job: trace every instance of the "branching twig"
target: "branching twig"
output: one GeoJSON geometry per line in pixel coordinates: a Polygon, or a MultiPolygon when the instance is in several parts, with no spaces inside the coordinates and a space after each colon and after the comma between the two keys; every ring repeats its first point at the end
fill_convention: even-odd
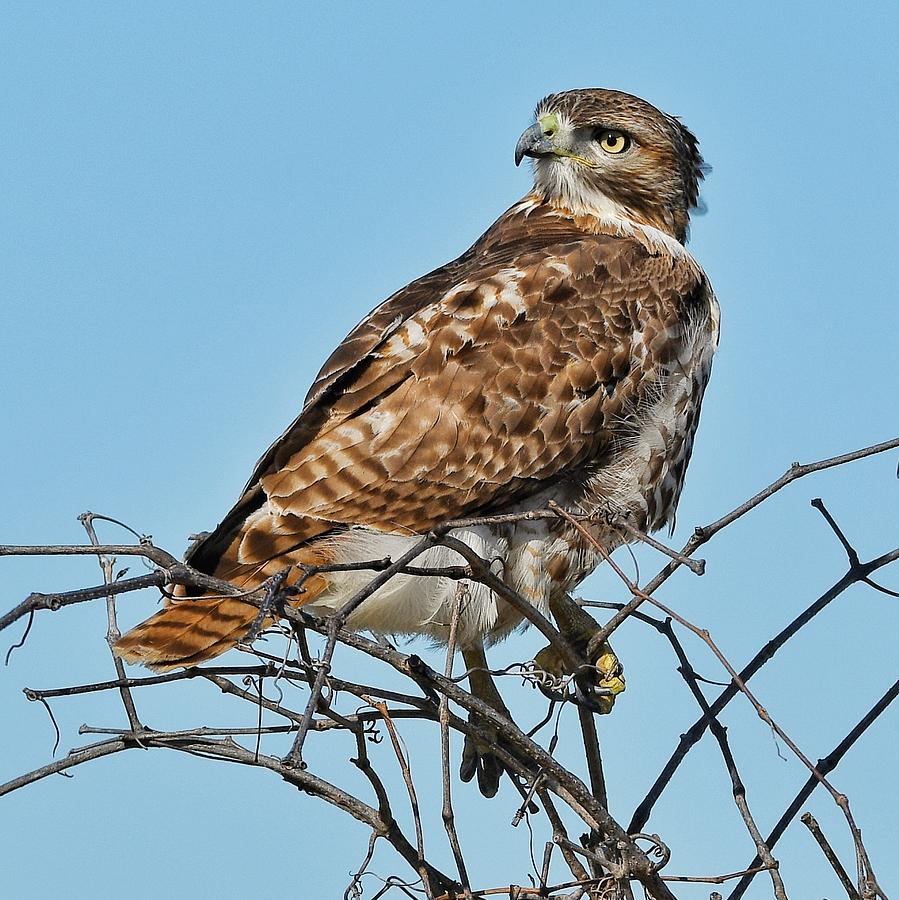
{"type": "MultiPolygon", "coordinates": [[[[848,751],[865,732],[899,696],[899,680],[897,680],[872,707],[838,745],[826,756],[818,760],[816,764],[817,771],[825,775],[833,771],[848,751]]],[[[766,839],[768,846],[773,848],[788,826],[811,795],[820,782],[814,776],[810,776],[789,805],[766,839]]],[[[737,900],[744,894],[752,879],[751,874],[744,877],[730,896],[730,900],[737,900]]],[[[755,860],[753,866],[759,861],[755,860]]]]}
{"type": "Polygon", "coordinates": [[[801,818],[802,822],[809,830],[844,887],[850,900],[862,900],[833,849],[821,830],[819,825],[811,813],[806,812],[801,818]]]}
{"type": "MultiPolygon", "coordinates": [[[[255,654],[259,664],[203,667],[130,679],[117,659],[115,680],[41,690],[25,689],[28,698],[39,701],[112,691],[120,694],[128,716],[129,729],[82,726],[81,732],[109,737],[0,786],[0,795],[106,755],[137,747],[176,751],[266,769],[301,790],[334,805],[371,828],[366,852],[345,893],[347,900],[359,899],[378,841],[387,841],[422,880],[414,884],[392,875],[382,879],[375,898],[390,893],[458,900],[504,894],[517,900],[633,898],[636,883],[651,900],[672,900],[669,883],[736,883],[732,897],[739,897],[757,873],[769,871],[777,898],[787,895],[771,850],[815,785],[823,785],[842,809],[852,832],[857,857],[858,887],[854,887],[819,830],[809,825],[852,900],[884,899],[846,799],[826,778],[856,740],[899,695],[898,680],[829,756],[813,764],[770,717],[746,683],[786,642],[852,584],[861,582],[891,597],[898,593],[873,581],[870,575],[899,558],[899,548],[864,563],[821,501],[814,501],[848,555],[849,571],[737,672],[710,636],[652,595],[682,565],[701,575],[705,562],[691,558],[700,545],[799,477],[899,447],[898,439],[789,470],[761,492],[695,534],[678,553],[628,524],[600,521],[560,507],[456,520],[438,525],[399,557],[302,567],[299,592],[305,579],[334,572],[366,571],[372,574],[368,584],[331,616],[321,619],[292,604],[298,590],[285,587],[286,571],[249,592],[193,569],[124,525],[139,541],[132,545],[99,545],[92,522],[108,517],[84,514],[90,545],[0,546],[0,556],[97,556],[104,571],[104,585],[59,593],[33,594],[0,618],[0,630],[35,613],[107,598],[109,644],[117,638],[115,598],[152,586],[167,594],[173,585],[183,585],[208,595],[238,597],[260,609],[245,645],[276,617],[287,621],[264,634],[284,633],[288,648],[281,656],[240,647],[255,654]],[[504,716],[462,686],[452,672],[465,582],[478,582],[550,640],[568,671],[581,678],[594,651],[629,616],[648,622],[667,638],[678,657],[681,671],[702,712],[625,830],[609,812],[595,720],[586,706],[578,705],[588,784],[554,757],[558,733],[549,738],[548,750],[504,716]],[[620,576],[633,595],[591,639],[585,658],[567,641],[565,626],[558,628],[491,569],[491,564],[460,539],[464,529],[561,518],[582,535],[620,576]],[[449,756],[451,730],[479,742],[492,742],[491,750],[524,795],[523,809],[535,813],[538,799],[552,832],[552,841],[544,846],[542,867],[535,858],[536,884],[472,890],[453,811],[449,756]],[[759,856],[743,871],[710,876],[662,874],[670,853],[658,836],[639,834],[654,804],[682,760],[708,727],[713,733],[730,776],[736,803],[759,856]],[[458,581],[442,675],[417,656],[404,654],[384,638],[372,641],[346,628],[358,606],[397,575],[458,581]],[[745,787],[718,715],[739,692],[807,767],[811,776],[767,839],[762,838],[747,804],[745,787]],[[256,727],[199,727],[166,732],[142,726],[135,702],[137,690],[199,678],[228,695],[232,703],[251,703],[256,727]],[[460,880],[458,884],[426,859],[426,834],[411,773],[413,759],[402,744],[396,722],[411,718],[438,723],[444,826],[460,880]],[[374,793],[373,806],[304,768],[303,747],[310,734],[352,734],[356,749],[353,761],[374,793]],[[586,526],[599,524],[620,532],[620,538],[642,541],[670,558],[668,564],[642,588],[628,578],[586,526]],[[409,796],[415,829],[414,842],[407,838],[393,816],[389,792],[368,754],[367,743],[380,741],[387,732],[409,796]],[[672,620],[699,636],[732,679],[713,702],[705,699],[697,676],[671,624],[672,620]],[[409,683],[411,692],[341,678],[332,669],[337,646],[364,655],[409,683]],[[138,556],[157,568],[143,576],[117,579],[113,557],[138,556]],[[294,735],[293,745],[285,760],[261,753],[261,735],[294,735]],[[587,832],[581,846],[572,841],[555,801],[560,800],[587,832]],[[559,847],[574,880],[550,884],[553,847],[559,847]],[[419,558],[439,546],[460,556],[461,565],[434,566],[419,558]],[[665,622],[642,613],[642,603],[654,605],[669,617],[665,622]],[[307,633],[324,638],[316,660],[310,650],[307,633]],[[284,724],[262,725],[263,709],[282,717],[284,724]],[[343,697],[357,698],[368,706],[342,710],[343,697]],[[470,714],[468,720],[451,712],[451,703],[470,714]]],[[[533,686],[538,680],[526,663],[516,663],[498,672],[519,675],[533,686]]],[[[553,605],[555,619],[566,614],[553,605]]]]}
{"type": "MultiPolygon", "coordinates": [[[[439,708],[440,740],[441,753],[442,817],[463,890],[464,900],[473,900],[471,892],[470,883],[455,823],[455,817],[452,804],[452,792],[450,774],[449,751],[449,701],[445,694],[441,694],[439,708]]],[[[455,590],[447,646],[444,676],[451,681],[456,647],[457,633],[463,593],[455,590]]]]}
{"type": "MultiPolygon", "coordinates": [[[[808,464],[795,463],[781,476],[752,497],[709,525],[696,527],[692,536],[681,550],[681,555],[689,557],[718,533],[742,517],[789,484],[812,473],[849,463],[899,447],[899,437],[862,449],[808,464]]],[[[597,644],[605,641],[630,614],[644,602],[644,597],[636,596],[622,610],[611,618],[602,631],[596,638],[597,644]]],[[[681,566],[677,560],[673,560],[644,586],[643,593],[651,595],[681,566]]]]}
{"type": "MultiPolygon", "coordinates": [[[[727,671],[737,689],[746,696],[758,715],[778,736],[827,791],[842,811],[852,834],[857,853],[860,888],[872,881],[876,883],[860,832],[852,814],[847,796],[836,790],[824,776],[757,699],[717,645],[707,630],[700,628],[641,589],[629,579],[598,540],[581,524],[572,519],[566,512],[550,501],[550,506],[556,509],[560,516],[568,520],[599,553],[627,586],[635,597],[650,603],[693,633],[704,642],[727,671]]],[[[764,858],[770,855],[755,827],[749,825],[751,816],[744,815],[744,819],[752,832],[759,848],[760,858],[768,864],[772,860],[764,858]]],[[[593,646],[597,639],[594,635],[590,642],[593,646]]],[[[854,567],[858,556],[849,564],[854,567]]],[[[706,709],[706,717],[711,714],[706,709]]],[[[776,871],[772,868],[772,878],[776,871]]]]}
{"type": "Polygon", "coordinates": [[[677,656],[680,663],[679,670],[704,713],[709,719],[711,731],[717,742],[730,778],[735,803],[755,845],[763,870],[768,870],[771,876],[775,898],[786,900],[786,890],[778,868],[778,864],[772,855],[769,847],[762,837],[748,806],[745,786],[739,772],[728,741],[726,730],[711,712],[708,702],[699,686],[694,670],[681,643],[674,633],[670,618],[663,621],[663,629],[677,656]]]}
{"type": "MultiPolygon", "coordinates": [[[[796,617],[761,649],[739,673],[740,680],[745,684],[794,636],[807,624],[850,586],[864,580],[865,576],[899,559],[899,547],[848,572],[796,617]]],[[[635,831],[645,826],[653,807],[691,748],[699,741],[708,726],[710,719],[704,715],[682,734],[678,745],[645,797],[634,812],[629,829],[635,831]]],[[[711,715],[718,716],[740,691],[737,682],[732,681],[710,705],[711,715]]]]}
{"type": "MultiPolygon", "coordinates": [[[[117,623],[115,594],[107,592],[106,598],[108,626],[106,638],[118,679],[121,684],[119,691],[132,733],[139,734],[143,729],[129,687],[123,683],[126,677],[123,663],[115,654],[114,649],[115,643],[121,636],[117,623]]],[[[107,587],[113,584],[116,580],[114,571],[115,557],[104,555],[98,559],[107,587]]],[[[93,524],[94,514],[85,511],[79,518],[88,535],[91,544],[96,547],[99,543],[93,524]]]]}

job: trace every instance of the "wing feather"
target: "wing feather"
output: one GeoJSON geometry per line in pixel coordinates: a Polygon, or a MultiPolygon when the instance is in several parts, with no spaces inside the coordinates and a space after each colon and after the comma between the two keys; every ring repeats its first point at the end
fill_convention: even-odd
{"type": "MultiPolygon", "coordinates": [[[[676,360],[697,304],[704,302],[704,275],[687,252],[675,254],[632,237],[582,231],[572,220],[513,208],[460,259],[416,281],[387,300],[354,329],[322,368],[300,416],[261,459],[243,497],[219,531],[220,548],[241,528],[241,504],[253,511],[265,502],[277,520],[422,531],[445,519],[501,509],[535,491],[570,467],[589,465],[611,452],[622,422],[649,397],[672,360],[676,360]]],[[[314,535],[323,528],[300,527],[314,535]]]]}

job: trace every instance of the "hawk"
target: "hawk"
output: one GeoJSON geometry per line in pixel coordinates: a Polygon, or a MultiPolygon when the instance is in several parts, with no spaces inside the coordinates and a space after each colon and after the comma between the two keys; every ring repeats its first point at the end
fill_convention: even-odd
{"type": "MultiPolygon", "coordinates": [[[[297,578],[303,565],[346,563],[400,556],[431,528],[448,520],[541,510],[552,500],[566,509],[593,516],[591,532],[609,551],[629,539],[616,522],[649,532],[673,523],[718,338],[719,308],[707,276],[684,245],[704,168],[696,138],[679,120],[624,92],[583,88],[543,98],[515,150],[515,163],[533,159],[533,189],[503,214],[463,255],[397,291],[362,320],[330,356],[312,386],[298,417],[260,459],[241,497],[219,526],[189,550],[187,563],[248,590],[289,567],[297,578]]],[[[464,591],[457,634],[468,668],[485,668],[483,649],[523,623],[520,615],[484,585],[442,576],[396,575],[353,612],[348,626],[382,633],[423,634],[445,642],[456,593],[464,591]]],[[[460,527],[453,533],[486,560],[497,561],[505,583],[547,614],[596,567],[601,557],[576,529],[559,518],[460,527]]],[[[120,639],[115,650],[124,660],[163,670],[202,663],[233,647],[247,635],[259,609],[238,599],[188,596],[183,593],[120,639]]],[[[306,580],[296,602],[322,614],[338,609],[373,576],[370,571],[341,571],[306,580]]],[[[482,791],[495,791],[498,775],[483,764],[484,748],[466,748],[462,777],[478,773],[482,791]]],[[[464,564],[456,551],[436,546],[416,562],[429,567],[464,564]]],[[[476,675],[472,688],[502,709],[496,689],[476,675]]]]}

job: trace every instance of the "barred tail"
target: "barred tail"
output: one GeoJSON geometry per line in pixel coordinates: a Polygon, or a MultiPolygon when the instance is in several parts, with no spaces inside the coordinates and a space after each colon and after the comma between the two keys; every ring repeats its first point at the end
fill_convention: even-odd
{"type": "MultiPolygon", "coordinates": [[[[242,590],[255,590],[269,577],[292,566],[327,563],[330,559],[328,548],[310,542],[330,529],[328,524],[294,517],[275,518],[264,501],[249,513],[237,506],[217,530],[203,539],[188,552],[187,562],[200,571],[210,573],[242,590]]],[[[158,672],[196,665],[214,658],[232,648],[247,636],[259,612],[259,607],[234,597],[210,596],[187,596],[190,589],[176,586],[174,598],[152,617],[134,627],[117,641],[114,653],[127,662],[142,664],[158,672]]],[[[320,574],[303,579],[302,595],[291,602],[300,605],[308,602],[324,589],[327,581],[320,574]]],[[[302,572],[296,567],[287,578],[286,584],[294,584],[302,572]]],[[[261,627],[269,626],[275,619],[267,617],[261,627]]]]}
{"type": "Polygon", "coordinates": [[[127,662],[143,664],[153,670],[163,672],[180,667],[192,666],[212,659],[232,648],[247,635],[259,611],[258,607],[233,598],[212,599],[184,598],[176,600],[123,635],[115,644],[115,654],[127,662]]]}

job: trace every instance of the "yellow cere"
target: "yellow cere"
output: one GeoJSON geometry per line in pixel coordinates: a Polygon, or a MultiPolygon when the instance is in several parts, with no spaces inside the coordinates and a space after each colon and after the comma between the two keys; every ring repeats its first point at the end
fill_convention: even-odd
{"type": "Polygon", "coordinates": [[[559,124],[557,116],[554,114],[545,114],[538,119],[538,123],[544,135],[551,137],[555,135],[559,129],[559,124]]]}

